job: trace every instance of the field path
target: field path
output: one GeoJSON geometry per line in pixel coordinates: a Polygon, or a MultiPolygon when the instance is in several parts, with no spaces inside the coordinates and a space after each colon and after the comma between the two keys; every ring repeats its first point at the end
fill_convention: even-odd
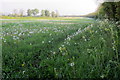
{"type": "Polygon", "coordinates": [[[71,35],[66,38],[65,41],[69,40],[74,37],[83,32],[89,29],[91,26],[89,26],[81,30],[81,28],[77,29],[79,30],[77,31],[71,35]]]}

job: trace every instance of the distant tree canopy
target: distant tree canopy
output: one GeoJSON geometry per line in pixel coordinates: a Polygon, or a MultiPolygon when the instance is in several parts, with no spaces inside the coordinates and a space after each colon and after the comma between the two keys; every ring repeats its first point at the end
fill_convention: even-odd
{"type": "Polygon", "coordinates": [[[52,11],[51,14],[52,17],[56,17],[56,15],[54,11],[52,11]]]}
{"type": "Polygon", "coordinates": [[[106,18],[110,20],[112,20],[119,21],[120,19],[120,2],[105,2],[103,3],[102,3],[99,10],[98,15],[99,18],[106,18]]]}
{"type": "Polygon", "coordinates": [[[42,10],[41,12],[41,16],[44,17],[45,17],[45,10],[42,10]]]}
{"type": "Polygon", "coordinates": [[[33,9],[32,12],[35,17],[39,12],[39,10],[37,9],[33,9]]]}
{"type": "Polygon", "coordinates": [[[20,9],[19,14],[20,17],[23,17],[24,11],[23,9],[20,9]]]}
{"type": "Polygon", "coordinates": [[[32,10],[28,9],[27,12],[27,16],[32,16],[32,10]]]}
{"type": "Polygon", "coordinates": [[[101,4],[98,8],[96,12],[91,13],[87,15],[84,16],[88,17],[96,18],[103,19],[107,19],[116,21],[120,21],[120,1],[118,2],[105,2],[101,4]]]}
{"type": "Polygon", "coordinates": [[[50,17],[50,12],[47,10],[45,10],[45,15],[46,17],[50,17]]]}
{"type": "Polygon", "coordinates": [[[37,9],[31,9],[33,10],[29,9],[27,11],[27,16],[32,16],[32,15],[36,16],[39,12],[39,10],[37,9]]]}
{"type": "Polygon", "coordinates": [[[13,16],[16,17],[18,16],[18,11],[19,10],[15,9],[13,11],[13,16]]]}
{"type": "Polygon", "coordinates": [[[38,9],[28,9],[27,11],[27,15],[24,14],[25,11],[22,9],[19,10],[19,11],[16,9],[14,9],[12,14],[8,14],[8,16],[18,17],[29,16],[35,16],[48,17],[59,17],[59,14],[57,10],[56,12],[54,11],[50,12],[49,10],[41,10],[41,14],[38,9]],[[39,13],[40,13],[40,14],[39,15],[39,13]]]}
{"type": "Polygon", "coordinates": [[[51,17],[49,16],[54,17],[59,17],[58,10],[57,12],[53,11],[52,10],[51,14],[49,10],[42,10],[41,12],[41,16],[44,17],[51,17]]]}

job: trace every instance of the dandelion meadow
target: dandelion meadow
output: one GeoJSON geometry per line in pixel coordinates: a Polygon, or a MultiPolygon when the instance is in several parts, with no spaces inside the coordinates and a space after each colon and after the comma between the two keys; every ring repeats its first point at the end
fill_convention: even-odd
{"type": "Polygon", "coordinates": [[[103,21],[86,18],[76,18],[78,19],[72,18],[74,19],[48,20],[50,19],[44,20],[2,20],[2,35],[0,38],[1,41],[2,39],[2,56],[3,60],[2,67],[2,74],[4,78],[5,79],[10,78],[8,79],[19,78],[50,78],[54,79],[63,78],[67,79],[78,78],[84,79],[87,78],[119,78],[120,74],[120,67],[118,49],[119,51],[117,43],[119,43],[119,39],[118,34],[116,27],[118,27],[115,22],[109,22],[107,19],[103,21]]]}

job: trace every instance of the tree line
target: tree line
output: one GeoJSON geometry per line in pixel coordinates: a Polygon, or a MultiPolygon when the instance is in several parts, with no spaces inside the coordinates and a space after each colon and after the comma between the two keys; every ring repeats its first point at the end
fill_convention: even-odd
{"type": "Polygon", "coordinates": [[[114,21],[120,21],[120,1],[118,2],[114,2],[115,1],[113,0],[113,2],[106,2],[101,3],[97,10],[96,11],[96,12],[91,13],[87,15],[84,16],[89,17],[99,19],[106,19],[114,21]]]}
{"type": "Polygon", "coordinates": [[[43,10],[39,11],[38,9],[28,9],[26,13],[26,14],[25,16],[25,11],[22,9],[19,10],[19,11],[16,9],[14,9],[12,14],[10,14],[7,16],[17,17],[30,16],[35,16],[48,17],[59,17],[59,15],[58,11],[54,11],[50,12],[49,10],[43,10]],[[38,14],[39,14],[39,15],[38,16],[38,14]]]}
{"type": "Polygon", "coordinates": [[[100,7],[99,6],[99,11],[97,15],[98,18],[102,19],[103,17],[103,19],[106,18],[110,20],[119,21],[120,21],[120,1],[118,2],[106,2],[102,3],[100,7]]]}

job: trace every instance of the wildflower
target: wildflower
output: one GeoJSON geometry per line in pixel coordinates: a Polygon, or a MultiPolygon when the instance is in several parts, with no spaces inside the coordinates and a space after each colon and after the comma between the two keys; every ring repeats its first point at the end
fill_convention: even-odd
{"type": "Polygon", "coordinates": [[[82,38],[85,38],[85,36],[82,36],[82,38]]]}
{"type": "Polygon", "coordinates": [[[44,43],[44,41],[41,42],[44,43]]]}
{"type": "Polygon", "coordinates": [[[61,46],[64,47],[64,45],[61,46]]]}
{"type": "Polygon", "coordinates": [[[52,35],[51,33],[50,36],[52,35]]]}
{"type": "Polygon", "coordinates": [[[22,64],[22,66],[23,68],[25,64],[22,64]]]}
{"type": "Polygon", "coordinates": [[[70,66],[74,66],[75,65],[73,61],[71,64],[70,62],[70,66]]]}
{"type": "Polygon", "coordinates": [[[50,40],[49,43],[51,42],[50,40]]]}
{"type": "Polygon", "coordinates": [[[59,50],[62,51],[66,50],[66,48],[65,47],[61,48],[63,47],[60,47],[59,50]]]}
{"type": "Polygon", "coordinates": [[[32,43],[29,44],[32,45],[32,43]]]}
{"type": "Polygon", "coordinates": [[[28,32],[32,34],[34,32],[28,32]]]}
{"type": "Polygon", "coordinates": [[[23,33],[19,33],[18,36],[21,36],[22,34],[23,33]]]}
{"type": "Polygon", "coordinates": [[[66,39],[70,40],[72,38],[69,37],[66,39]]]}
{"type": "Polygon", "coordinates": [[[93,27],[93,24],[89,25],[92,27],[93,27]]]}
{"type": "Polygon", "coordinates": [[[26,71],[23,71],[23,75],[25,72],[26,71]]]}
{"type": "Polygon", "coordinates": [[[99,77],[103,78],[106,76],[102,75],[99,77]]]}
{"type": "Polygon", "coordinates": [[[107,31],[109,31],[109,29],[107,28],[104,29],[107,31]]]}
{"type": "Polygon", "coordinates": [[[60,47],[59,49],[61,52],[62,48],[62,47],[60,47]]]}
{"type": "Polygon", "coordinates": [[[70,43],[68,42],[65,43],[68,45],[70,45],[70,43]]]}
{"type": "Polygon", "coordinates": [[[53,52],[53,54],[56,54],[56,52],[53,52]]]}
{"type": "Polygon", "coordinates": [[[115,50],[116,50],[114,46],[112,47],[114,51],[115,50]]]}
{"type": "Polygon", "coordinates": [[[6,42],[6,40],[3,41],[6,42]]]}

